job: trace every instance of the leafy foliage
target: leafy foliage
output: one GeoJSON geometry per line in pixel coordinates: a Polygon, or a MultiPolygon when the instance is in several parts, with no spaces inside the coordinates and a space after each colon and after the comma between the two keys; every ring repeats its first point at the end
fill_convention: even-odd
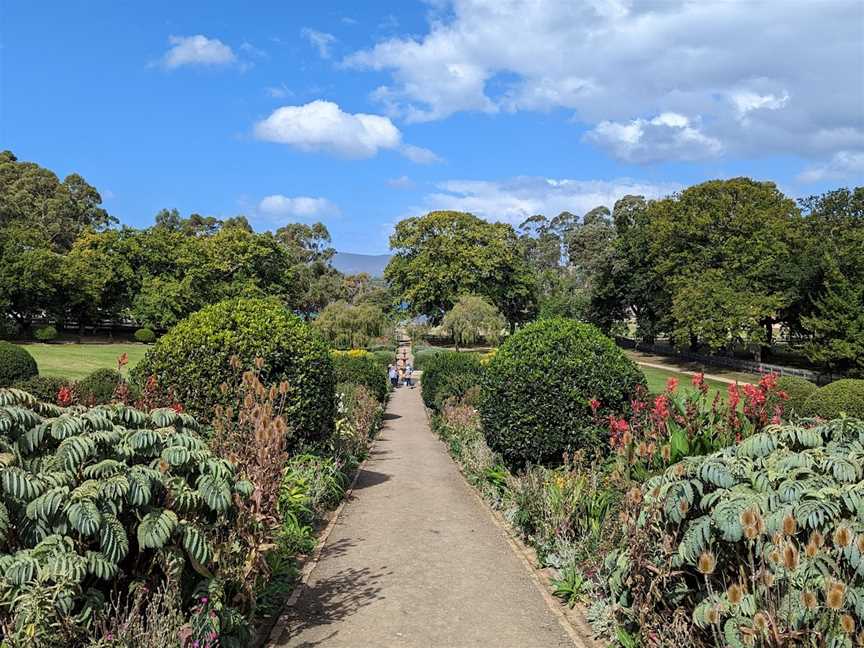
{"type": "Polygon", "coordinates": [[[12,386],[17,389],[27,392],[34,396],[39,401],[50,403],[54,403],[57,401],[58,393],[61,388],[70,386],[68,381],[62,378],[51,376],[41,376],[37,375],[21,381],[16,382],[12,386]]]}
{"type": "Polygon", "coordinates": [[[491,448],[513,463],[560,462],[562,453],[584,447],[600,448],[604,442],[592,432],[595,413],[589,404],[592,399],[599,400],[598,411],[601,416],[621,412],[640,385],[644,386],[644,376],[613,342],[593,326],[566,319],[548,319],[529,324],[508,339],[489,361],[485,374],[480,409],[485,434],[491,448]]]}
{"type": "Polygon", "coordinates": [[[183,321],[158,340],[134,371],[140,378],[155,376],[160,386],[170,389],[189,412],[201,416],[211,416],[215,405],[231,405],[232,394],[220,385],[235,383],[237,370],[229,360],[236,357],[235,367],[252,365],[257,356],[266,359],[260,370],[261,383],[270,384],[286,381],[290,389],[286,403],[285,417],[292,422],[293,443],[326,439],[331,433],[333,424],[335,379],[332,362],[327,347],[309,327],[276,300],[240,299],[226,301],[207,307],[183,321]]]}
{"type": "Polygon", "coordinates": [[[156,339],[156,334],[152,329],[148,328],[138,328],[134,333],[134,339],[138,342],[148,344],[152,344],[156,339]]]}
{"type": "Polygon", "coordinates": [[[38,328],[34,333],[34,337],[41,342],[49,342],[55,340],[58,336],[58,332],[56,328],[51,325],[38,328]]]}
{"type": "Polygon", "coordinates": [[[352,305],[344,301],[335,301],[325,306],[314,321],[314,327],[337,349],[354,349],[365,346],[374,338],[381,336],[385,325],[385,319],[383,311],[378,306],[371,304],[352,305]]]}
{"type": "Polygon", "coordinates": [[[0,387],[8,387],[16,382],[30,378],[38,374],[37,363],[30,353],[23,347],[4,341],[0,341],[0,387]]]}
{"type": "Polygon", "coordinates": [[[814,391],[805,401],[801,413],[806,416],[816,416],[826,419],[836,418],[844,414],[851,417],[864,418],[864,379],[843,379],[828,384],[814,391]]]}
{"type": "Polygon", "coordinates": [[[74,390],[80,402],[87,405],[104,404],[111,402],[114,398],[118,388],[123,382],[123,377],[117,370],[101,367],[75,383],[74,390]]]}
{"type": "Polygon", "coordinates": [[[480,297],[469,295],[461,297],[451,310],[445,314],[442,325],[444,329],[448,331],[458,349],[459,345],[470,346],[482,339],[489,344],[497,344],[500,338],[500,334],[506,323],[497,308],[480,297]]]}
{"type": "Polygon", "coordinates": [[[609,586],[614,599],[624,603],[630,619],[653,631],[665,623],[674,608],[687,614],[693,645],[743,646],[757,639],[764,645],[842,646],[850,625],[859,628],[864,617],[864,559],[864,477],[861,467],[864,456],[864,421],[843,418],[814,427],[773,426],[741,443],[703,457],[690,457],[648,480],[633,501],[638,505],[629,517],[628,545],[608,557],[609,586]]]}
{"type": "Polygon", "coordinates": [[[422,397],[426,406],[435,409],[440,409],[448,397],[461,397],[466,391],[480,384],[484,372],[478,354],[447,351],[433,356],[423,364],[423,372],[421,381],[422,397]]]}
{"type": "MultiPolygon", "coordinates": [[[[375,397],[380,402],[386,400],[389,390],[389,386],[386,368],[386,364],[382,365],[370,352],[361,350],[341,351],[332,352],[333,364],[337,383],[348,383],[365,386],[375,397]]],[[[390,353],[389,358],[391,362],[394,354],[390,353]]]]}
{"type": "MultiPolygon", "coordinates": [[[[138,579],[160,579],[160,572],[190,589],[213,576],[213,541],[231,521],[234,494],[244,491],[232,465],[214,455],[198,434],[200,425],[190,415],[169,410],[140,411],[121,405],[62,408],[38,401],[28,393],[13,388],[0,390],[0,483],[2,490],[0,505],[0,607],[11,621],[2,629],[17,638],[32,624],[44,622],[29,605],[54,592],[59,603],[46,615],[80,629],[90,624],[113,586],[127,585],[138,579]]],[[[55,641],[69,640],[71,636],[60,633],[55,641]]]]}
{"type": "Polygon", "coordinates": [[[788,418],[794,415],[804,415],[804,404],[809,396],[818,389],[817,385],[803,378],[796,376],[780,376],[776,383],[777,393],[769,401],[768,406],[771,410],[779,404],[782,408],[784,418],[788,418]]]}

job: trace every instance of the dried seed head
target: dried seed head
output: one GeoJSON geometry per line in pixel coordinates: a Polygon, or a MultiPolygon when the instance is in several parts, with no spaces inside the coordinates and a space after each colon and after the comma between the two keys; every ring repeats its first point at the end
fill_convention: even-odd
{"type": "Polygon", "coordinates": [[[797,522],[794,516],[790,513],[783,517],[783,533],[788,536],[795,535],[797,528],[797,522]]]}
{"type": "Polygon", "coordinates": [[[814,530],[810,536],[810,542],[813,542],[817,547],[821,548],[824,544],[824,538],[822,534],[818,530],[814,530]]]}
{"type": "Polygon", "coordinates": [[[715,625],[719,623],[721,617],[719,607],[715,605],[711,607],[708,611],[707,615],[707,619],[710,624],[715,625]]]}
{"type": "Polygon", "coordinates": [[[834,544],[842,548],[848,547],[853,542],[853,532],[846,526],[841,524],[835,531],[833,536],[834,544]]]}
{"type": "Polygon", "coordinates": [[[683,498],[679,500],[679,502],[678,507],[681,514],[685,516],[689,509],[689,504],[686,499],[683,498]]]}
{"type": "Polygon", "coordinates": [[[811,541],[805,547],[805,556],[808,558],[812,558],[816,556],[819,552],[819,548],[816,544],[811,541]]]}
{"type": "Polygon", "coordinates": [[[864,554],[864,533],[862,533],[857,536],[857,542],[856,542],[859,553],[864,554]]]}
{"type": "Polygon", "coordinates": [[[740,517],[740,521],[743,527],[754,526],[756,522],[756,516],[754,511],[750,508],[743,511],[740,517]]]}
{"type": "Polygon", "coordinates": [[[753,627],[756,632],[760,634],[767,630],[769,625],[768,618],[766,614],[760,611],[755,614],[753,618],[753,627]]]}
{"type": "Polygon", "coordinates": [[[829,608],[834,609],[841,609],[845,599],[846,586],[842,583],[838,581],[832,581],[828,587],[826,597],[826,602],[829,608]]]}
{"type": "Polygon", "coordinates": [[[659,496],[660,492],[660,488],[658,487],[654,487],[650,492],[651,498],[655,499],[659,496]]]}
{"type": "Polygon", "coordinates": [[[264,358],[259,356],[255,358],[254,364],[256,368],[256,369],[260,370],[263,368],[264,364],[264,358]]]}
{"type": "Polygon", "coordinates": [[[758,528],[754,525],[749,525],[744,528],[744,534],[745,538],[749,540],[753,540],[759,536],[758,528]]]}
{"type": "Polygon", "coordinates": [[[808,610],[813,610],[817,607],[818,603],[817,597],[815,593],[811,591],[803,591],[801,594],[801,602],[804,607],[808,610]]]}
{"type": "Polygon", "coordinates": [[[709,575],[713,573],[716,566],[716,558],[712,551],[705,551],[698,557],[697,568],[699,572],[705,575],[709,575]]]}
{"type": "Polygon", "coordinates": [[[675,472],[676,476],[681,477],[683,477],[686,473],[686,468],[684,464],[680,463],[675,465],[675,472]]]}
{"type": "Polygon", "coordinates": [[[764,570],[761,575],[761,579],[764,585],[769,588],[773,587],[775,579],[773,573],[767,570],[764,570]]]}
{"type": "Polygon", "coordinates": [[[640,487],[633,487],[628,491],[627,495],[627,499],[629,503],[633,506],[637,506],[642,500],[642,493],[640,487]]]}
{"type": "Polygon", "coordinates": [[[787,570],[794,571],[799,566],[799,553],[796,547],[790,542],[784,547],[783,554],[783,563],[787,570]]]}
{"type": "Polygon", "coordinates": [[[840,619],[841,626],[844,632],[848,635],[852,635],[855,630],[855,620],[851,615],[847,614],[843,614],[840,619]]]}
{"type": "Polygon", "coordinates": [[[736,606],[743,600],[744,591],[740,584],[732,584],[727,591],[727,598],[730,604],[736,606]]]}
{"type": "Polygon", "coordinates": [[[671,460],[671,449],[669,445],[664,445],[661,449],[661,456],[664,462],[667,463],[671,460]]]}
{"type": "Polygon", "coordinates": [[[288,391],[289,387],[289,385],[287,381],[282,381],[279,385],[279,391],[280,395],[286,395],[288,391]]]}
{"type": "Polygon", "coordinates": [[[768,558],[769,561],[775,564],[780,562],[781,558],[781,555],[779,551],[775,549],[769,553],[768,558]]]}

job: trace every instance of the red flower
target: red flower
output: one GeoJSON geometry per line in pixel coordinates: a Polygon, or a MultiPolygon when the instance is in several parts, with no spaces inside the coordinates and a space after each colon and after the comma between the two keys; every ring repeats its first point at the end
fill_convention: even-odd
{"type": "Polygon", "coordinates": [[[779,374],[773,372],[764,375],[760,380],[759,386],[763,391],[767,392],[772,390],[776,387],[779,376],[779,374]]]}
{"type": "Polygon", "coordinates": [[[59,389],[57,396],[57,401],[59,405],[63,406],[67,406],[71,404],[72,400],[72,392],[70,388],[66,386],[64,386],[59,389]]]}
{"type": "Polygon", "coordinates": [[[629,426],[625,418],[617,419],[611,415],[608,417],[610,433],[610,444],[612,448],[619,448],[623,443],[623,435],[629,430],[629,426]]]}
{"type": "Polygon", "coordinates": [[[646,406],[645,402],[639,399],[633,399],[631,402],[631,408],[634,415],[638,415],[646,406]]]}
{"type": "Polygon", "coordinates": [[[708,391],[708,387],[704,380],[704,372],[698,372],[693,375],[691,381],[693,386],[697,388],[701,392],[704,394],[708,391]]]}
{"type": "Polygon", "coordinates": [[[595,398],[593,398],[588,401],[589,406],[594,414],[596,415],[597,412],[601,405],[600,401],[595,398]]]}
{"type": "Polygon", "coordinates": [[[657,417],[664,420],[669,417],[669,407],[668,409],[669,401],[666,395],[661,395],[655,398],[652,414],[657,417]]]}
{"type": "Polygon", "coordinates": [[[729,405],[731,410],[735,410],[740,402],[740,394],[736,383],[730,383],[728,389],[728,397],[729,405]]]}
{"type": "Polygon", "coordinates": [[[170,406],[175,412],[179,413],[183,412],[184,409],[181,403],[175,403],[170,406]]]}
{"type": "Polygon", "coordinates": [[[666,382],[666,391],[671,393],[675,392],[678,386],[679,382],[677,378],[673,377],[669,377],[666,382]]]}

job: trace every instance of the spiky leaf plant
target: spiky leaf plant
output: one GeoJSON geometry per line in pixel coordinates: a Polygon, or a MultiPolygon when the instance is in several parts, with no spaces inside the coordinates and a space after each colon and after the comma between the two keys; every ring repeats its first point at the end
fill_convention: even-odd
{"type": "Polygon", "coordinates": [[[690,618],[693,646],[852,646],[864,620],[864,421],[846,418],[822,424],[771,426],[740,443],[706,456],[689,457],[646,482],[642,490],[644,500],[631,519],[629,547],[606,560],[613,596],[629,610],[629,618],[644,627],[661,628],[668,615],[685,608],[690,618]]]}
{"type": "Polygon", "coordinates": [[[170,574],[187,589],[194,589],[210,571],[214,554],[212,540],[232,520],[235,493],[244,497],[251,492],[248,483],[237,480],[233,465],[211,453],[193,416],[164,408],[145,413],[122,405],[65,408],[40,402],[24,391],[0,388],[0,619],[12,619],[1,623],[0,633],[12,638],[19,632],[39,632],[50,643],[52,637],[62,645],[72,645],[75,634],[90,623],[113,587],[123,590],[123,583],[162,579],[170,574]]]}

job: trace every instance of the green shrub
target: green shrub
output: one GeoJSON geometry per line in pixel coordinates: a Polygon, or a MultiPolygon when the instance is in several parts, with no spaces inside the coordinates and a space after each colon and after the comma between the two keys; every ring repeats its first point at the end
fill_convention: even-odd
{"type": "Polygon", "coordinates": [[[7,387],[18,381],[27,379],[38,374],[38,367],[36,361],[26,349],[10,342],[0,341],[0,387],[7,387]]]}
{"type": "Polygon", "coordinates": [[[769,412],[773,412],[777,406],[782,406],[784,419],[796,415],[801,415],[804,410],[804,404],[808,397],[818,389],[817,385],[803,378],[795,376],[780,376],[777,381],[776,391],[785,393],[787,397],[785,400],[776,395],[769,396],[766,407],[769,412]]]}
{"type": "Polygon", "coordinates": [[[603,441],[597,434],[589,401],[596,398],[600,403],[597,415],[602,418],[621,412],[635,394],[637,387],[645,384],[644,376],[614,343],[593,326],[562,318],[537,321],[524,327],[506,341],[489,361],[485,373],[480,408],[485,434],[491,448],[513,463],[556,463],[561,461],[562,453],[583,448],[597,448],[603,441]]]}
{"type": "Polygon", "coordinates": [[[58,330],[53,325],[46,325],[48,326],[41,327],[35,330],[34,337],[41,342],[49,342],[58,338],[58,330]]]}
{"type": "Polygon", "coordinates": [[[152,329],[148,328],[140,328],[135,331],[133,335],[135,340],[140,343],[151,344],[156,341],[156,334],[152,329]]]}
{"type": "Polygon", "coordinates": [[[389,391],[389,385],[386,367],[377,362],[372,354],[366,351],[353,350],[344,352],[337,351],[332,353],[334,367],[337,383],[351,383],[365,386],[375,397],[379,402],[383,402],[386,398],[389,391]]]}
{"type": "Polygon", "coordinates": [[[15,383],[13,387],[29,393],[35,397],[38,401],[49,403],[56,403],[59,390],[63,387],[69,385],[69,381],[59,377],[47,376],[32,376],[32,377],[15,383]]]}
{"type": "Polygon", "coordinates": [[[102,368],[94,371],[75,383],[74,390],[79,402],[86,405],[106,404],[112,401],[118,386],[123,382],[123,378],[117,370],[106,368],[102,368]]]}
{"type": "Polygon", "coordinates": [[[479,356],[475,354],[448,351],[437,354],[426,361],[421,380],[422,396],[426,406],[437,410],[441,408],[445,400],[450,397],[460,397],[467,391],[481,382],[483,371],[479,356]]]}
{"type": "Polygon", "coordinates": [[[223,383],[233,384],[236,371],[230,364],[231,356],[238,356],[240,367],[252,367],[257,356],[262,358],[261,381],[266,384],[288,381],[290,388],[284,417],[300,441],[317,441],[329,437],[333,426],[335,402],[335,378],[332,361],[326,344],[304,323],[276,300],[256,299],[226,300],[207,307],[183,320],[157,341],[133,372],[140,382],[152,375],[162,388],[169,389],[191,414],[210,419],[215,405],[231,405],[232,395],[219,389],[223,383]]]}
{"type": "Polygon", "coordinates": [[[421,370],[425,370],[425,366],[434,358],[441,354],[450,352],[449,350],[441,348],[427,347],[422,347],[418,349],[416,347],[413,351],[414,364],[413,365],[414,369],[421,370]]]}
{"type": "Polygon", "coordinates": [[[39,402],[23,391],[0,390],[0,445],[9,456],[0,466],[0,614],[11,633],[4,638],[13,646],[77,646],[70,638],[96,632],[95,621],[120,592],[134,592],[137,584],[157,585],[168,579],[184,586],[187,597],[197,590],[206,591],[223,582],[220,571],[225,553],[214,542],[229,535],[236,518],[235,493],[246,498],[253,492],[251,483],[237,480],[232,464],[212,454],[197,432],[200,427],[193,417],[164,408],[145,413],[122,405],[62,408],[39,402]]]}
{"type": "Polygon", "coordinates": [[[382,367],[386,370],[389,365],[395,362],[395,351],[380,350],[378,351],[373,351],[372,355],[375,361],[382,367]]]}
{"type": "Polygon", "coordinates": [[[391,357],[395,357],[395,347],[391,345],[387,344],[376,344],[368,346],[367,350],[373,353],[382,352],[387,352],[391,357]]]}
{"type": "Polygon", "coordinates": [[[864,379],[841,379],[817,389],[805,401],[802,414],[806,416],[816,416],[826,419],[838,418],[842,414],[852,417],[864,419],[864,379]]]}
{"type": "MultiPolygon", "coordinates": [[[[744,646],[757,614],[769,618],[772,636],[805,638],[800,646],[852,646],[844,637],[839,623],[841,614],[849,614],[859,628],[862,621],[864,554],[855,536],[862,530],[861,506],[864,489],[860,459],[864,421],[839,419],[810,429],[791,424],[755,434],[742,442],[706,456],[689,457],[647,481],[641,489],[642,509],[631,511],[627,547],[608,556],[605,579],[615,600],[625,602],[627,620],[641,620],[643,634],[651,634],[658,645],[673,645],[668,604],[674,600],[679,633],[686,635],[688,646],[744,646]],[[826,593],[843,583],[832,610],[826,604],[826,593]],[[801,603],[805,591],[814,594],[814,606],[807,610],[801,603]]],[[[755,645],[781,645],[770,640],[755,645]]],[[[631,503],[641,498],[628,496],[631,503]]]]}

